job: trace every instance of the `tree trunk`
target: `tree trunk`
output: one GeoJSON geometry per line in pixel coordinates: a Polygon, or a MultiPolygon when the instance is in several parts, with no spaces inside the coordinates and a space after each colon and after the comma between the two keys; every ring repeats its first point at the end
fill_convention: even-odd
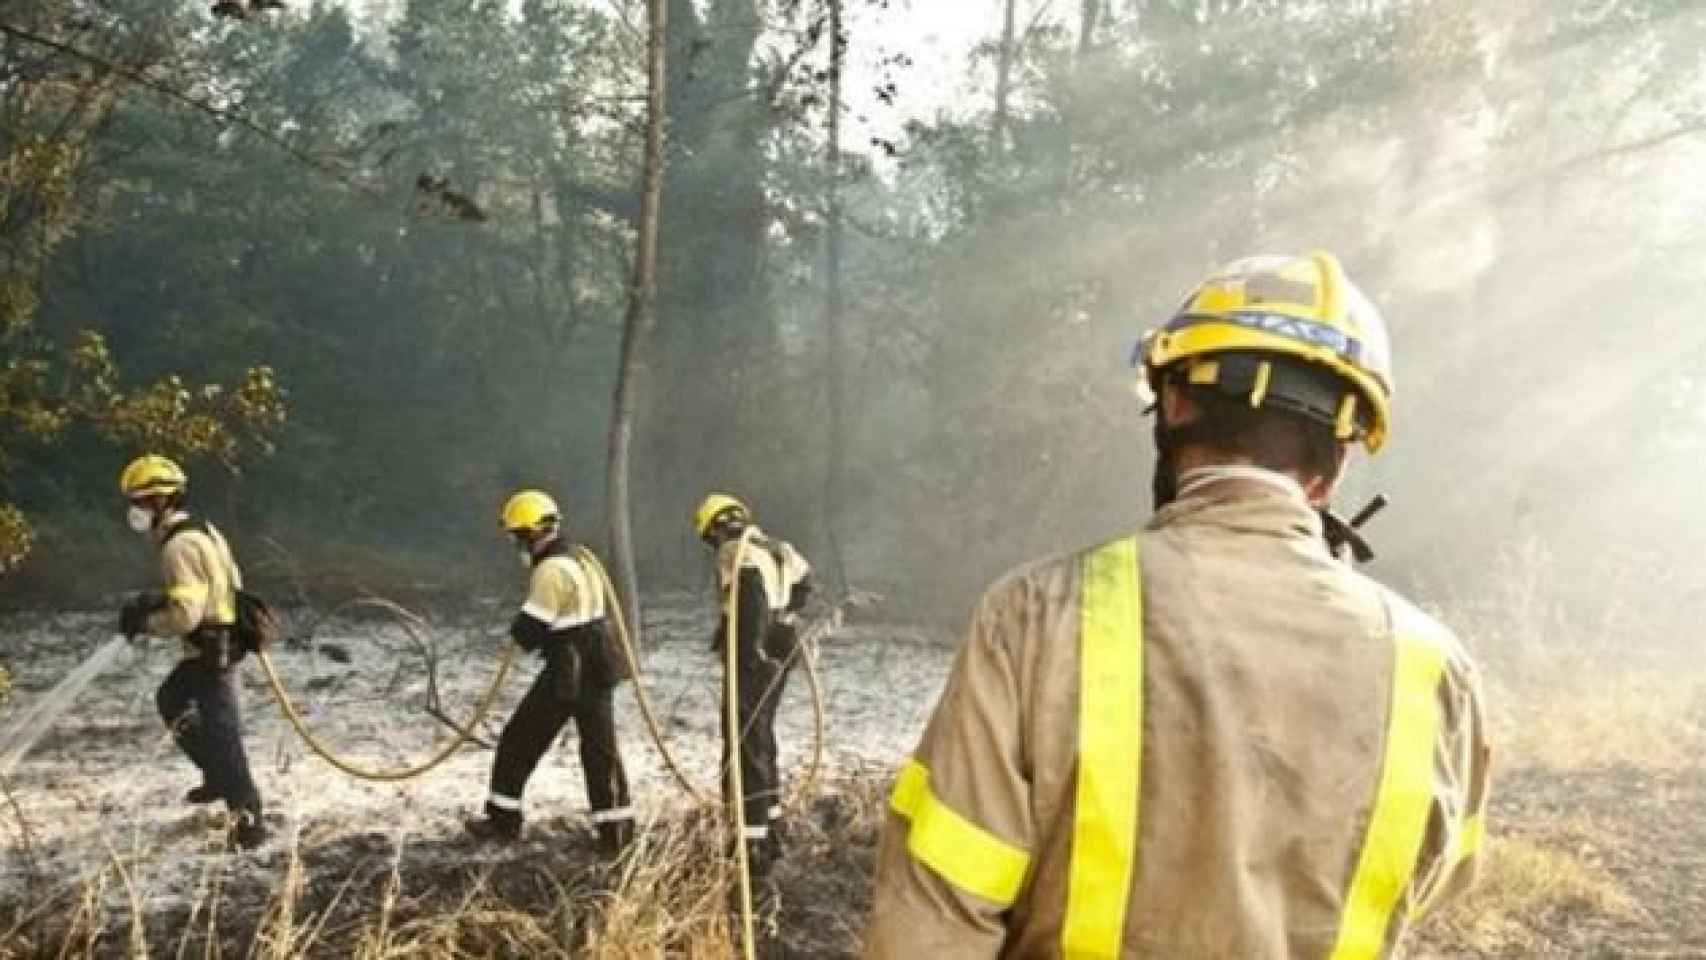
{"type": "Polygon", "coordinates": [[[1095,31],[1100,18],[1101,0],[1082,0],[1080,12],[1080,31],[1077,52],[1080,64],[1094,49],[1095,31]]]}
{"type": "Polygon", "coordinates": [[[611,414],[607,474],[607,497],[612,555],[623,596],[624,611],[635,644],[642,642],[629,494],[629,464],[635,406],[642,371],[641,348],[654,319],[658,224],[661,207],[664,121],[666,0],[648,0],[648,102],[643,181],[632,282],[624,321],[618,375],[611,414]]]}
{"type": "Polygon", "coordinates": [[[1002,38],[998,52],[995,98],[995,111],[991,131],[990,151],[993,156],[1005,153],[1011,83],[1011,72],[1016,25],[1016,0],[1005,0],[1002,38]]]}
{"type": "Polygon", "coordinates": [[[843,25],[843,0],[829,0],[831,15],[831,49],[828,163],[826,255],[825,339],[830,415],[825,468],[823,513],[833,601],[839,603],[848,594],[849,586],[839,535],[843,504],[842,489],[846,436],[846,381],[843,280],[844,227],[841,203],[841,117],[845,52],[849,40],[843,25]]]}

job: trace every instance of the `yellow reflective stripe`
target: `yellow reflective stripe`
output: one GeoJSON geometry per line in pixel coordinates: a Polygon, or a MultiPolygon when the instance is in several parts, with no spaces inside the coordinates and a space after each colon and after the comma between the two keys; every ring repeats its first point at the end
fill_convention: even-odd
{"type": "Polygon", "coordinates": [[[890,800],[890,809],[911,822],[906,847],[912,856],[957,888],[1006,908],[1014,902],[1029,870],[1030,856],[1026,851],[984,830],[944,804],[930,789],[928,768],[912,759],[901,770],[890,800]]]}
{"type": "Polygon", "coordinates": [[[1394,671],[1385,752],[1381,776],[1363,847],[1350,885],[1332,960],[1357,960],[1381,956],[1394,909],[1410,883],[1425,836],[1433,802],[1435,748],[1442,720],[1437,691],[1445,668],[1445,651],[1426,636],[1416,634],[1400,622],[1396,631],[1394,671]]]}
{"type": "Polygon", "coordinates": [[[169,587],[166,592],[168,598],[175,601],[192,602],[199,602],[207,596],[208,586],[204,583],[181,583],[169,587]]]}
{"type": "Polygon", "coordinates": [[[1143,656],[1142,601],[1135,537],[1101,547],[1086,557],[1081,605],[1079,735],[1075,822],[1061,947],[1067,957],[1117,957],[1120,951],[1135,861],[1139,814],[1143,708],[1143,656]]]}

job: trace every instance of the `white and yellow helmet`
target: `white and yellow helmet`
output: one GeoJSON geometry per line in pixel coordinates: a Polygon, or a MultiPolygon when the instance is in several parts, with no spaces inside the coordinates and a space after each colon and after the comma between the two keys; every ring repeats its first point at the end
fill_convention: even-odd
{"type": "Polygon", "coordinates": [[[750,512],[744,503],[731,495],[713,492],[707,495],[700,503],[694,512],[693,521],[695,532],[702,540],[719,520],[750,520],[750,512]]]}
{"type": "Polygon", "coordinates": [[[553,498],[539,490],[527,489],[513,494],[505,503],[500,512],[500,525],[507,533],[534,533],[560,525],[562,521],[561,514],[553,498]]]}
{"type": "Polygon", "coordinates": [[[1261,256],[1242,259],[1223,268],[1195,288],[1168,322],[1145,336],[1136,358],[1151,386],[1163,371],[1182,366],[1186,382],[1201,385],[1223,384],[1233,357],[1257,356],[1247,388],[1251,405],[1285,407],[1332,425],[1340,441],[1361,441],[1371,453],[1378,451],[1390,433],[1393,381],[1389,334],[1380,312],[1345,275],[1339,260],[1329,252],[1317,251],[1301,256],[1261,256]],[[1330,371],[1341,386],[1324,398],[1305,381],[1318,378],[1288,376],[1279,368],[1330,371]],[[1292,389],[1310,396],[1287,396],[1292,389]]]}
{"type": "Polygon", "coordinates": [[[119,484],[122,494],[128,499],[154,495],[170,495],[182,493],[187,487],[187,475],[179,465],[169,458],[154,453],[138,457],[130,462],[121,473],[119,484]]]}

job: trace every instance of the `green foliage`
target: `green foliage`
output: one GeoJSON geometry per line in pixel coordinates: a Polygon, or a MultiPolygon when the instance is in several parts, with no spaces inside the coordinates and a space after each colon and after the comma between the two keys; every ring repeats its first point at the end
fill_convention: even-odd
{"type": "MultiPolygon", "coordinates": [[[[232,468],[252,450],[270,451],[270,436],[285,420],[284,394],[269,367],[252,367],[231,387],[215,382],[190,387],[179,375],[168,375],[143,386],[126,388],[104,335],[84,328],[60,339],[43,332],[38,323],[44,277],[58,249],[75,234],[87,210],[87,167],[102,128],[121,105],[124,86],[113,71],[91,71],[83,61],[39,57],[53,49],[37,44],[28,60],[36,73],[16,76],[0,93],[0,479],[21,448],[53,443],[74,428],[87,428],[122,449],[159,451],[182,457],[213,459],[232,468]]],[[[18,568],[34,546],[35,534],[18,505],[0,499],[0,574],[18,568]]],[[[74,37],[95,30],[90,19],[74,37]]]]}
{"type": "MultiPolygon", "coordinates": [[[[1376,541],[1396,567],[1426,569],[1441,528],[1467,551],[1486,550],[1512,512],[1590,544],[1640,528],[1642,542],[1705,541],[1664,521],[1659,505],[1692,496],[1682,467],[1703,457],[1701,343],[1684,317],[1706,249],[1698,192],[1678,188],[1701,124],[1705,10],[1682,0],[1477,4],[1465,0],[1019,3],[1015,46],[982,43],[954,75],[968,87],[901,137],[902,159],[825,156],[826,0],[673,0],[661,289],[635,451],[640,561],[649,578],[693,581],[703,560],[680,518],[705,488],[732,487],[756,500],[767,523],[819,554],[829,371],[849,370],[847,553],[855,578],[954,610],[980,582],[1024,556],[1082,545],[1147,508],[1148,425],[1125,388],[1129,347],[1207,268],[1248,252],[1332,247],[1387,312],[1397,336],[1399,428],[1371,474],[1397,500],[1439,510],[1438,525],[1383,517],[1376,541]],[[824,193],[836,174],[847,210],[845,356],[824,357],[824,193]],[[1583,463],[1628,465],[1578,512],[1583,463]],[[1008,55],[1013,87],[998,131],[992,77],[1008,55]],[[1439,464],[1486,464],[1471,483],[1439,464]]],[[[110,490],[111,447],[160,446],[229,466],[196,487],[249,542],[272,537],[351,582],[376,569],[448,590],[501,559],[490,514],[513,486],[547,485],[567,504],[576,536],[599,532],[605,418],[628,278],[639,171],[640,38],[618,5],[577,0],[397,0],[360,23],[330,2],[230,25],[172,4],[82,33],[82,44],[162,30],[171,44],[104,43],[103,51],[169,50],[150,75],[239,106],[250,125],[214,122],[90,71],[80,85],[36,83],[32,105],[0,88],[4,144],[0,449],[12,454],[6,492],[41,516],[40,552],[75,557],[104,527],[88,508],[110,490]]],[[[904,4],[850,3],[852,59],[926,50],[908,31],[904,4]]],[[[850,82],[847,142],[863,145],[858,118],[887,110],[850,82]]],[[[900,104],[927,99],[898,71],[900,104]]]]}

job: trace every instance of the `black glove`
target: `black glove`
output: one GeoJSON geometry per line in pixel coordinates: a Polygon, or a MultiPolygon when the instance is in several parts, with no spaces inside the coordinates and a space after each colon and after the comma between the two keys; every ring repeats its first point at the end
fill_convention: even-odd
{"type": "Polygon", "coordinates": [[[163,599],[158,594],[144,593],[136,596],[124,604],[120,611],[119,622],[120,633],[132,640],[146,632],[148,616],[163,605],[163,599]]]}

